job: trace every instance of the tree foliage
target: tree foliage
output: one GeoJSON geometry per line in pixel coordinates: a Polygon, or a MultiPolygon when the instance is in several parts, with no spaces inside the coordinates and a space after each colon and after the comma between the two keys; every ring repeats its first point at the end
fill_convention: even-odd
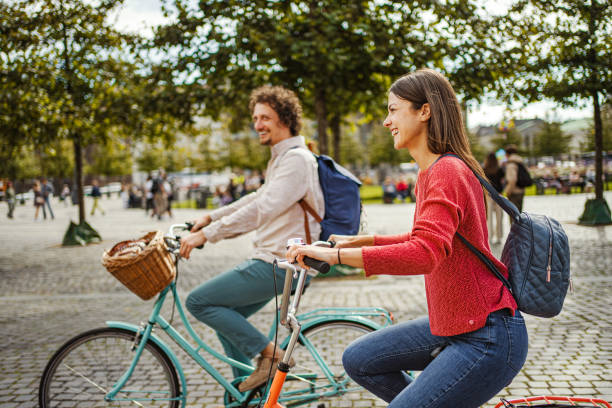
{"type": "Polygon", "coordinates": [[[558,157],[569,152],[569,149],[572,138],[571,134],[566,134],[562,131],[560,122],[544,122],[541,131],[536,134],[534,140],[534,145],[532,154],[536,156],[549,156],[558,157]]]}
{"type": "Polygon", "coordinates": [[[508,40],[512,47],[508,51],[508,55],[516,61],[515,78],[511,88],[515,94],[523,97],[530,101],[536,101],[546,97],[566,105],[572,105],[590,100],[593,105],[594,139],[596,150],[596,183],[595,190],[597,199],[603,199],[602,168],[602,127],[600,107],[603,98],[609,97],[612,90],[612,4],[607,0],[559,0],[555,1],[541,0],[519,0],[512,7],[506,21],[508,40]]]}
{"type": "Polygon", "coordinates": [[[89,165],[89,170],[112,175],[126,172],[127,161],[122,164],[115,160],[105,160],[116,156],[122,162],[128,155],[128,151],[112,141],[146,137],[151,140],[158,138],[171,139],[181,121],[174,119],[182,114],[181,98],[172,96],[182,92],[171,84],[164,84],[160,66],[153,70],[147,70],[143,54],[138,52],[141,39],[115,30],[107,17],[123,2],[114,0],[16,0],[0,4],[3,33],[0,40],[0,131],[3,154],[11,155],[27,146],[33,146],[35,151],[43,151],[62,141],[70,141],[73,146],[76,184],[79,192],[79,214],[81,222],[85,218],[82,193],[82,150],[89,145],[96,145],[106,154],[98,155],[89,165]]]}

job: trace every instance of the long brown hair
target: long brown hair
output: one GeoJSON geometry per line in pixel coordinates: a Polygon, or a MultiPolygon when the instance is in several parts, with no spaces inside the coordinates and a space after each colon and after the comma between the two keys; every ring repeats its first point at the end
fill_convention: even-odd
{"type": "Polygon", "coordinates": [[[460,106],[454,91],[449,81],[441,74],[430,69],[420,69],[396,80],[388,90],[398,97],[412,103],[415,109],[420,109],[425,103],[429,103],[431,115],[428,124],[428,137],[427,142],[429,150],[436,154],[453,153],[460,157],[471,170],[484,177],[485,175],[479,163],[474,157],[471,151],[468,138],[464,126],[460,106]]]}

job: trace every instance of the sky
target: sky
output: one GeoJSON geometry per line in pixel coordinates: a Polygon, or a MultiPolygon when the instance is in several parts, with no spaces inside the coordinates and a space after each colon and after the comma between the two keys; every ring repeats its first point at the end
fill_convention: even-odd
{"type": "MultiPolygon", "coordinates": [[[[473,106],[468,109],[467,121],[469,128],[497,124],[502,120],[512,117],[516,119],[528,119],[537,118],[562,122],[574,119],[580,119],[592,116],[592,109],[588,105],[584,108],[562,108],[553,102],[549,101],[544,101],[523,106],[513,106],[511,114],[505,105],[491,99],[477,106],[473,106]]],[[[120,31],[137,32],[147,36],[151,36],[151,27],[167,22],[161,11],[161,0],[125,0],[123,7],[119,9],[115,15],[110,17],[111,21],[115,21],[116,26],[120,31]]],[[[499,9],[506,0],[497,0],[493,8],[499,9]]],[[[487,10],[491,13],[499,10],[487,10]]]]}

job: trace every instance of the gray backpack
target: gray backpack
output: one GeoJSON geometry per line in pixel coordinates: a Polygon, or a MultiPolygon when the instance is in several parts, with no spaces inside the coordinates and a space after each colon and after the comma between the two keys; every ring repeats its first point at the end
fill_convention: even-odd
{"type": "MultiPolygon", "coordinates": [[[[525,313],[541,317],[554,317],[560,313],[570,282],[570,253],[567,235],[558,221],[547,216],[519,212],[516,206],[500,194],[481,176],[474,173],[494,201],[512,218],[513,222],[502,252],[501,261],[508,267],[509,279],[505,278],[488,258],[461,235],[457,232],[459,238],[504,284],[513,295],[518,305],[519,310],[525,313]]],[[[452,153],[445,155],[460,158],[452,153]]]]}

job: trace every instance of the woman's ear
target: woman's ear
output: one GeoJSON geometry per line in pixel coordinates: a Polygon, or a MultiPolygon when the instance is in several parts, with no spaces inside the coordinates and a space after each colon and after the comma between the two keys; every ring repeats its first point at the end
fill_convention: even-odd
{"type": "Polygon", "coordinates": [[[420,111],[420,120],[423,121],[427,121],[429,120],[431,116],[430,107],[429,103],[424,103],[421,108],[420,111]]]}

